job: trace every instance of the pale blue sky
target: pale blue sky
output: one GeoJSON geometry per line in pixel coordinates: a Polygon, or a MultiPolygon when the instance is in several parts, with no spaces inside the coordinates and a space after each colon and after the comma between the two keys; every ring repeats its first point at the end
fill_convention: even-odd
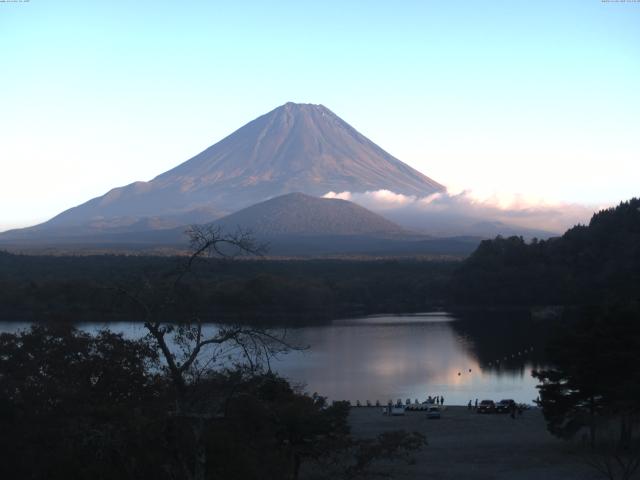
{"type": "Polygon", "coordinates": [[[288,101],[322,103],[387,151],[443,184],[486,192],[519,193],[568,202],[613,203],[640,193],[640,3],[604,3],[599,0],[553,1],[352,1],[292,2],[64,1],[31,0],[27,3],[0,3],[0,229],[43,221],[62,210],[136,180],[147,180],[189,158],[254,118],[288,101]]]}

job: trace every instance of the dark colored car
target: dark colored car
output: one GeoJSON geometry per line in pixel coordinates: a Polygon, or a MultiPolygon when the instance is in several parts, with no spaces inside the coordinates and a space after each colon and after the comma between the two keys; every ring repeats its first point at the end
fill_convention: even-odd
{"type": "Polygon", "coordinates": [[[512,411],[512,409],[516,409],[516,404],[514,400],[512,399],[503,399],[498,402],[496,406],[496,412],[499,413],[508,413],[512,411]]]}
{"type": "Polygon", "coordinates": [[[440,419],[441,417],[441,410],[439,407],[435,406],[430,406],[427,411],[427,418],[430,419],[440,419]]]}
{"type": "Polygon", "coordinates": [[[495,403],[491,400],[482,400],[479,405],[477,409],[477,413],[494,413],[496,409],[496,407],[495,403]]]}

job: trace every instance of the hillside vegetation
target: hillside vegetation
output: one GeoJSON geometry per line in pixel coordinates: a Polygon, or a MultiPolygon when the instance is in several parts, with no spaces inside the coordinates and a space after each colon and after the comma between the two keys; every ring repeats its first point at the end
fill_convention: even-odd
{"type": "MultiPolygon", "coordinates": [[[[251,322],[287,323],[298,324],[357,314],[424,311],[443,304],[446,296],[445,287],[457,262],[404,260],[359,261],[355,260],[244,260],[228,261],[211,259],[202,264],[181,296],[184,304],[171,304],[163,314],[178,321],[185,312],[195,308],[213,321],[245,319],[251,322]]],[[[139,291],[143,285],[162,294],[184,263],[184,257],[157,257],[102,255],[90,256],[38,256],[16,255],[0,252],[0,319],[37,321],[134,320],[141,314],[136,307],[116,292],[121,287],[133,292],[139,291]]]]}
{"type": "Polygon", "coordinates": [[[451,299],[458,304],[489,305],[542,305],[560,304],[569,305],[637,302],[640,297],[640,199],[634,198],[617,206],[594,214],[588,225],[575,226],[560,237],[542,241],[525,242],[521,237],[498,238],[481,242],[478,248],[454,273],[451,284],[451,299]]]}
{"type": "Polygon", "coordinates": [[[292,193],[274,198],[246,208],[215,222],[224,229],[232,231],[239,226],[250,231],[256,236],[297,235],[348,235],[381,234],[391,235],[405,233],[401,227],[381,216],[355,203],[338,199],[319,198],[299,193],[292,193]]]}

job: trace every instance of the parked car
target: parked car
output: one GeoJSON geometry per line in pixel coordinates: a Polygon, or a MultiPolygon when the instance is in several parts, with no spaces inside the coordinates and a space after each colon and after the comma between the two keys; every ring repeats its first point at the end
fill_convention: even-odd
{"type": "Polygon", "coordinates": [[[499,413],[509,413],[512,409],[516,407],[516,402],[512,399],[504,399],[499,401],[496,405],[496,412],[499,413]]]}
{"type": "Polygon", "coordinates": [[[440,419],[441,417],[441,411],[439,407],[435,406],[429,406],[427,410],[427,418],[430,419],[440,419]]]}
{"type": "Polygon", "coordinates": [[[383,408],[382,411],[383,415],[399,416],[404,415],[405,415],[405,407],[401,405],[392,405],[390,404],[383,408]]]}
{"type": "Polygon", "coordinates": [[[490,400],[482,400],[479,405],[477,411],[477,413],[494,413],[496,409],[496,407],[494,401],[490,400]]]}
{"type": "Polygon", "coordinates": [[[405,407],[401,405],[396,405],[391,408],[391,415],[394,416],[398,416],[405,415],[405,407]]]}

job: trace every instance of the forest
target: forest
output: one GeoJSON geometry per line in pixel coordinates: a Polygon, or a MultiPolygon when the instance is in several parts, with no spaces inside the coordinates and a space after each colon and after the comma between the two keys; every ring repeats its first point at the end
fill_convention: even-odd
{"type": "MultiPolygon", "coordinates": [[[[240,259],[206,259],[193,271],[198,280],[189,284],[189,308],[196,306],[209,321],[238,321],[297,324],[324,321],[337,317],[375,313],[424,311],[440,307],[445,303],[447,281],[459,262],[391,259],[371,260],[264,260],[253,256],[240,259]]],[[[119,294],[122,289],[133,291],[144,285],[160,288],[171,282],[184,265],[187,257],[131,256],[106,255],[92,256],[37,256],[0,253],[0,320],[44,321],[135,320],[139,313],[134,305],[119,294]]],[[[180,305],[174,304],[166,311],[167,315],[184,313],[180,305]]]]}
{"type": "MultiPolygon", "coordinates": [[[[208,321],[233,321],[298,325],[347,316],[381,313],[408,313],[442,308],[489,307],[575,306],[637,301],[640,287],[640,200],[635,198],[616,207],[595,213],[589,224],[575,226],[560,237],[527,242],[521,237],[496,238],[484,241],[465,261],[384,258],[380,259],[316,259],[300,260],[266,259],[256,256],[233,258],[208,258],[193,271],[194,277],[182,293],[189,308],[196,307],[208,321]]],[[[135,291],[143,285],[164,289],[184,266],[185,256],[96,255],[83,256],[22,255],[0,252],[0,320],[52,321],[135,320],[139,313],[134,305],[119,294],[122,290],[135,291]]],[[[179,317],[185,306],[177,303],[167,307],[165,314],[179,317]]]]}
{"type": "MultiPolygon", "coordinates": [[[[172,374],[172,368],[161,362],[157,344],[148,340],[128,340],[107,330],[93,336],[66,325],[54,324],[47,326],[38,326],[16,335],[0,334],[0,422],[1,478],[68,479],[137,479],[142,478],[200,480],[217,478],[242,479],[323,478],[367,478],[370,466],[383,458],[410,459],[411,453],[425,444],[425,438],[417,433],[395,431],[364,439],[352,437],[347,420],[349,407],[344,401],[329,405],[322,396],[303,394],[283,379],[265,370],[239,366],[222,371],[196,367],[195,363],[185,363],[172,374]]],[[[258,341],[260,332],[228,330],[218,340],[258,341]]]]}
{"type": "Polygon", "coordinates": [[[502,306],[515,305],[525,306],[544,305],[576,306],[594,304],[616,304],[639,300],[640,290],[640,199],[635,198],[594,214],[588,225],[576,225],[560,237],[526,243],[521,237],[497,238],[481,242],[476,251],[455,270],[448,285],[449,299],[453,304],[502,306]]]}

